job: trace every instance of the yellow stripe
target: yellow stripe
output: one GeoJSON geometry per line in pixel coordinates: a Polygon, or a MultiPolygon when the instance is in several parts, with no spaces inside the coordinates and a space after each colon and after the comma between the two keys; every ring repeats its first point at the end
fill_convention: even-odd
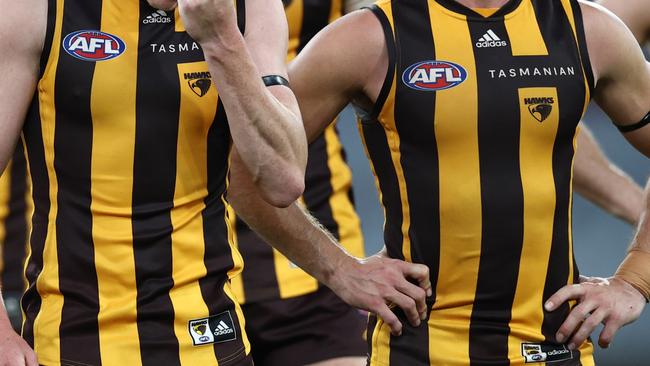
{"type": "Polygon", "coordinates": [[[389,98],[386,101],[383,109],[379,116],[379,120],[383,125],[386,135],[390,151],[391,159],[393,163],[398,182],[400,197],[402,208],[402,214],[403,220],[401,229],[403,237],[402,250],[405,261],[412,262],[411,247],[411,242],[409,234],[410,224],[410,207],[404,172],[401,163],[400,137],[396,127],[394,107],[394,98],[397,80],[394,76],[389,98]]]}
{"type": "Polygon", "coordinates": [[[182,364],[217,363],[213,347],[194,347],[191,336],[188,332],[189,320],[205,317],[209,314],[209,310],[203,298],[198,278],[206,277],[207,270],[204,264],[205,247],[202,212],[205,208],[204,200],[208,193],[207,184],[207,135],[216,114],[217,93],[213,84],[202,98],[190,89],[184,77],[185,73],[208,72],[208,65],[204,62],[178,64],[178,74],[181,91],[178,138],[177,147],[177,166],[174,199],[174,207],[171,212],[172,231],[172,262],[174,287],[169,291],[175,315],[174,327],[176,336],[179,342],[179,355],[182,364]]]}
{"type": "Polygon", "coordinates": [[[391,338],[390,328],[385,324],[381,318],[378,318],[373,334],[371,346],[372,347],[371,352],[370,366],[387,366],[390,362],[390,336],[391,338]]]}
{"type": "Polygon", "coordinates": [[[520,9],[515,16],[505,18],[505,24],[511,47],[513,56],[522,56],[541,55],[548,56],[548,51],[540,30],[531,0],[524,0],[520,7],[520,9]]]}
{"type": "MultiPolygon", "coordinates": [[[[25,276],[27,264],[27,259],[31,254],[31,250],[30,241],[32,229],[32,218],[34,211],[33,192],[33,188],[31,180],[31,175],[26,145],[24,140],[24,136],[21,135],[23,151],[26,161],[26,175],[25,180],[26,184],[25,199],[26,208],[25,213],[25,220],[27,228],[27,235],[25,243],[25,253],[26,253],[23,264],[23,277],[24,289],[27,289],[28,283],[26,276],[25,276]]],[[[23,320],[25,317],[23,313],[23,320]]]]}
{"type": "MultiPolygon", "coordinates": [[[[245,269],[246,263],[243,263],[243,268],[242,272],[235,276],[231,280],[231,288],[234,295],[237,300],[240,304],[244,304],[246,300],[245,295],[244,287],[243,278],[242,274],[245,269]]],[[[237,218],[232,206],[228,205],[227,208],[230,226],[233,230],[230,230],[233,244],[239,253],[239,246],[237,233],[235,229],[236,227],[236,222],[237,218]]]]}
{"type": "Polygon", "coordinates": [[[175,32],[185,32],[185,27],[182,19],[180,15],[180,12],[178,8],[177,7],[174,11],[175,25],[175,32]]]}
{"type": "MultiPolygon", "coordinates": [[[[31,173],[27,145],[25,141],[24,135],[21,135],[25,159],[26,159],[26,173],[27,189],[25,198],[27,207],[26,212],[26,219],[28,235],[25,245],[26,247],[25,253],[26,253],[23,265],[23,275],[24,289],[27,289],[29,285],[28,281],[25,275],[30,258],[32,254],[30,240],[32,233],[32,218],[34,211],[33,192],[33,188],[31,180],[31,173]]],[[[26,315],[21,305],[22,322],[21,329],[21,334],[23,333],[26,317],[26,315]]]]}
{"type": "Polygon", "coordinates": [[[330,197],[329,202],[332,212],[333,219],[337,224],[341,243],[346,250],[352,255],[359,257],[365,257],[365,253],[360,220],[350,199],[349,193],[352,188],[352,175],[351,170],[343,158],[342,151],[342,146],[336,131],[334,122],[325,131],[324,135],[327,147],[328,165],[331,175],[330,183],[333,193],[330,197]]]}
{"type": "MultiPolygon", "coordinates": [[[[567,284],[572,284],[574,280],[574,272],[575,270],[573,260],[574,251],[573,246],[572,219],[573,195],[573,166],[575,162],[575,154],[571,164],[571,178],[569,184],[569,196],[568,218],[569,251],[568,255],[569,261],[569,273],[567,281],[567,284]]],[[[579,50],[580,45],[577,35],[577,30],[575,22],[575,16],[571,4],[571,0],[561,0],[563,8],[566,14],[574,34],[574,39],[579,50]]],[[[589,85],[584,67],[585,61],[582,54],[580,54],[581,65],[583,65],[582,69],[585,91],[585,98],[582,115],[585,114],[591,98],[589,85]]],[[[577,139],[579,132],[579,126],[574,134],[573,143],[574,152],[576,151],[577,143],[577,139]]],[[[576,301],[571,301],[570,304],[571,307],[575,306],[576,301]]]]}
{"type": "Polygon", "coordinates": [[[241,334],[243,344],[244,344],[246,355],[250,354],[251,350],[251,345],[246,333],[245,328],[245,318],[242,310],[228,282],[224,283],[224,292],[231,300],[234,304],[236,316],[237,316],[240,325],[242,336],[241,334]]]}
{"type": "MultiPolygon", "coordinates": [[[[405,175],[401,163],[400,138],[396,128],[395,115],[395,101],[397,78],[393,75],[390,93],[378,118],[385,130],[390,152],[398,182],[402,207],[402,215],[403,219],[401,228],[403,237],[402,249],[402,253],[406,261],[412,262],[411,247],[411,243],[409,234],[410,224],[410,206],[407,193],[405,175]]],[[[390,2],[382,2],[381,6],[391,26],[394,30],[394,21],[390,2]]]]}
{"type": "Polygon", "coordinates": [[[341,0],[332,0],[331,3],[330,14],[329,19],[329,23],[333,22],[342,16],[343,6],[343,1],[341,0]]]}
{"type": "Polygon", "coordinates": [[[58,0],[56,12],[57,15],[50,57],[43,76],[38,85],[38,90],[41,125],[45,158],[49,181],[49,195],[50,205],[47,231],[43,255],[43,268],[36,281],[36,288],[42,300],[41,309],[35,320],[34,325],[35,348],[40,364],[55,364],[59,362],[60,354],[59,330],[63,305],[63,298],[59,288],[58,256],[57,251],[56,228],[55,224],[58,211],[57,202],[58,183],[54,166],[54,141],[56,110],[54,100],[56,72],[61,40],[64,0],[58,0]]]}
{"type": "MultiPolygon", "coordinates": [[[[1,275],[4,269],[3,255],[4,249],[4,242],[6,234],[6,220],[8,216],[9,212],[10,183],[11,177],[11,161],[6,167],[4,172],[0,178],[0,273],[1,275]]],[[[0,283],[0,290],[2,287],[2,283],[0,283]]]]}
{"type": "Polygon", "coordinates": [[[430,2],[431,26],[436,45],[436,57],[440,60],[453,62],[463,66],[467,71],[467,79],[457,87],[437,93],[435,111],[435,131],[439,158],[440,196],[440,258],[439,271],[444,276],[439,276],[436,292],[436,301],[429,320],[430,358],[432,364],[460,364],[469,362],[469,328],[467,323],[471,316],[476,289],[481,248],[482,228],[481,192],[478,143],[478,91],[472,39],[465,19],[450,17],[440,10],[436,2],[430,2]]]}
{"type": "MultiPolygon", "coordinates": [[[[125,53],[111,62],[98,62],[95,66],[91,96],[91,110],[93,121],[100,121],[93,124],[92,164],[91,168],[92,186],[93,241],[95,248],[95,263],[98,281],[98,290],[100,307],[98,316],[99,336],[102,365],[141,365],[140,353],[120,351],[126,349],[140,349],[137,325],[137,293],[131,221],[136,109],[136,88],[138,52],[137,47],[127,47],[125,53]],[[107,115],[111,116],[111,123],[102,123],[107,115]]],[[[102,31],[117,35],[130,45],[138,45],[139,4],[132,2],[109,2],[102,3],[102,31]]]]}
{"type": "Polygon", "coordinates": [[[296,57],[298,48],[300,44],[300,37],[302,30],[304,18],[303,16],[304,8],[303,0],[295,0],[287,7],[285,7],[285,13],[287,18],[289,29],[289,37],[288,46],[287,63],[296,57]]]}
{"type": "Polygon", "coordinates": [[[588,342],[586,342],[579,348],[580,354],[580,362],[582,366],[595,366],[595,363],[593,355],[594,351],[594,347],[592,343],[588,342]]]}
{"type": "Polygon", "coordinates": [[[500,8],[472,8],[473,11],[481,15],[486,18],[491,16],[497,12],[500,8]]]}
{"type": "Polygon", "coordinates": [[[280,296],[283,299],[299,296],[317,291],[319,286],[318,281],[309,275],[290,261],[276,249],[273,249],[274,265],[280,296]]]}
{"type": "Polygon", "coordinates": [[[521,360],[521,342],[543,342],[545,338],[540,327],[544,320],[543,305],[543,293],[539,290],[544,288],[552,243],[556,201],[556,195],[553,171],[553,149],[558,130],[560,102],[555,88],[521,88],[519,92],[520,114],[520,163],[524,208],[524,222],[523,243],[516,290],[512,310],[512,319],[509,324],[511,331],[509,337],[509,353],[512,360],[521,360]],[[540,123],[529,110],[538,104],[526,104],[526,98],[553,98],[551,114],[540,123]]]}

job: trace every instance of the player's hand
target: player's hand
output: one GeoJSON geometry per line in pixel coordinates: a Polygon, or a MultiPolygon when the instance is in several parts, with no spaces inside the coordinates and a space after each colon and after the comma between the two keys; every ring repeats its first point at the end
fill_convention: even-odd
{"type": "Polygon", "coordinates": [[[206,42],[219,40],[220,33],[230,30],[238,32],[236,11],[232,0],[177,0],[178,7],[187,32],[194,39],[204,46],[206,42]]]}
{"type": "Polygon", "coordinates": [[[636,320],[640,315],[647,301],[640,292],[623,280],[616,278],[580,277],[580,284],[565,286],[553,295],[547,302],[545,306],[547,311],[554,311],[561,305],[570,300],[577,300],[578,304],[574,307],[556,335],[557,341],[563,343],[568,341],[570,349],[576,349],[583,343],[601,322],[605,326],[599,337],[598,344],[604,348],[609,347],[617,331],[622,327],[636,320]]]}
{"type": "Polygon", "coordinates": [[[22,338],[17,334],[13,330],[9,324],[5,325],[0,325],[0,366],[38,366],[37,358],[34,352],[22,338]]]}
{"type": "Polygon", "coordinates": [[[409,263],[403,261],[387,258],[384,251],[376,255],[363,260],[351,260],[340,266],[330,286],[342,299],[352,306],[369,311],[378,315],[390,327],[392,335],[401,335],[402,325],[395,313],[390,308],[391,304],[397,306],[403,310],[411,324],[416,327],[420,325],[421,321],[427,318],[426,296],[431,296],[432,292],[428,267],[424,265],[409,263]]]}

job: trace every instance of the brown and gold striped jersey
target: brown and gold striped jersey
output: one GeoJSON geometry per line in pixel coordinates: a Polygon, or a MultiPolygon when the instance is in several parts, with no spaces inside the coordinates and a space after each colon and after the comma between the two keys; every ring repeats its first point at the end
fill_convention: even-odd
{"type": "MultiPolygon", "coordinates": [[[[355,211],[351,187],[352,183],[351,171],[346,162],[345,153],[336,127],[333,123],[320,137],[310,144],[304,195],[301,200],[309,211],[340,241],[347,251],[356,256],[362,257],[364,253],[363,241],[359,219],[355,211]]],[[[245,266],[242,275],[233,279],[233,288],[241,303],[247,303],[300,296],[316,291],[319,287],[318,281],[292,263],[287,258],[267,244],[240,220],[232,223],[236,228],[236,242],[244,260],[245,266]]],[[[342,15],[342,0],[284,0],[285,10],[289,26],[289,40],[288,61],[290,61],[302,50],[309,40],[328,24],[342,15]]]]}
{"type": "Polygon", "coordinates": [[[25,288],[23,270],[24,262],[26,257],[27,239],[29,228],[29,218],[31,214],[31,200],[29,196],[30,191],[28,181],[26,162],[22,143],[19,143],[11,161],[0,178],[0,287],[4,293],[22,293],[25,288]]]}
{"type": "Polygon", "coordinates": [[[370,334],[372,349],[370,365],[522,365],[526,363],[562,361],[562,365],[593,365],[591,344],[574,351],[555,341],[555,334],[569,311],[568,304],[553,313],[544,312],[543,304],[558,288],[577,281],[578,271],[574,262],[571,233],[572,167],[576,129],[590,99],[593,82],[582,23],[582,17],[577,0],[512,0],[495,12],[470,10],[453,0],[381,0],[373,10],[384,27],[390,56],[388,75],[375,108],[359,122],[382,196],[386,214],[385,242],[391,257],[429,265],[434,290],[427,327],[408,328],[401,337],[391,337],[389,328],[379,320],[370,334]]]}
{"type": "MultiPolygon", "coordinates": [[[[27,275],[29,286],[22,303],[26,318],[22,332],[43,365],[238,365],[250,351],[243,329],[243,319],[227,281],[241,269],[241,258],[230,242],[224,194],[227,184],[230,137],[226,116],[199,45],[186,33],[178,13],[156,10],[143,0],[49,0],[47,36],[38,88],[23,130],[32,181],[35,210],[27,275]]],[[[244,26],[243,0],[237,1],[240,29],[244,26]]]]}

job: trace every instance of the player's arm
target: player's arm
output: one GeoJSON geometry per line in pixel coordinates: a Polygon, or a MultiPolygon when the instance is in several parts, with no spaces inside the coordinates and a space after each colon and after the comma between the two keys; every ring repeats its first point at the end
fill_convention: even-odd
{"type": "Polygon", "coordinates": [[[588,46],[595,78],[597,80],[594,97],[599,106],[603,109],[622,132],[624,137],[643,154],[650,157],[650,124],[644,124],[650,112],[650,65],[646,60],[636,40],[623,22],[610,12],[598,5],[583,3],[584,20],[588,46]]]}
{"type": "Polygon", "coordinates": [[[581,131],[578,137],[574,168],[574,189],[580,194],[612,214],[635,226],[638,221],[643,208],[642,189],[633,180],[607,159],[590,131],[582,124],[581,131]]]}
{"type": "MultiPolygon", "coordinates": [[[[351,257],[338,244],[334,238],[297,204],[281,209],[270,206],[257,195],[248,172],[242,165],[236,152],[233,156],[229,200],[240,217],[270,244],[278,249],[291,260],[330,288],[349,304],[378,314],[390,327],[394,334],[401,333],[402,324],[386,304],[391,302],[402,308],[413,325],[418,325],[426,316],[425,294],[431,291],[427,266],[407,263],[378,256],[363,260],[351,257]],[[413,285],[409,279],[414,281],[421,286],[413,285]]],[[[336,22],[318,35],[300,54],[290,68],[290,76],[303,113],[303,118],[308,134],[312,139],[319,135],[349,101],[364,93],[371,69],[381,62],[384,45],[382,31],[377,20],[368,12],[359,12],[336,22]],[[377,37],[357,43],[358,37],[366,37],[364,29],[377,37]],[[363,43],[370,43],[371,50],[364,50],[363,43]]],[[[387,61],[384,61],[383,77],[386,73],[387,61]]]]}
{"type": "MultiPolygon", "coordinates": [[[[3,172],[14,151],[15,145],[24,121],[26,113],[35,91],[39,70],[39,61],[44,42],[47,17],[47,1],[41,0],[26,0],[22,1],[0,0],[0,7],[6,15],[0,22],[0,91],[0,174],[3,172]]],[[[36,357],[31,349],[13,330],[0,294],[0,365],[10,365],[15,366],[26,365],[33,366],[37,365],[36,357]]]]}
{"type": "MultiPolygon", "coordinates": [[[[650,157],[650,126],[641,123],[650,110],[650,69],[635,39],[627,27],[612,13],[594,4],[582,3],[582,8],[588,47],[597,85],[594,99],[618,126],[627,131],[623,135],[643,154],[650,157]]],[[[560,328],[556,336],[558,342],[568,342],[570,348],[578,348],[601,322],[606,325],[599,338],[599,344],[603,347],[608,347],[617,331],[623,326],[636,320],[640,315],[650,295],[650,222],[647,217],[641,220],[634,246],[614,277],[608,279],[596,278],[581,278],[581,283],[564,287],[552,296],[545,306],[548,311],[553,311],[566,301],[573,300],[579,301],[560,328]]]]}
{"type": "Polygon", "coordinates": [[[294,94],[288,86],[281,85],[264,86],[262,76],[278,75],[287,79],[286,61],[287,43],[287,26],[281,0],[246,0],[246,32],[242,37],[237,25],[236,12],[232,0],[178,0],[179,8],[187,30],[202,46],[213,80],[217,87],[227,114],[233,142],[264,199],[273,205],[286,207],[302,194],[304,187],[304,175],[307,158],[307,145],[298,107],[294,94]]]}
{"type": "Polygon", "coordinates": [[[650,11],[648,11],[650,5],[647,0],[627,0],[623,1],[619,0],[602,0],[598,2],[619,17],[628,27],[632,32],[639,43],[642,44],[646,42],[650,39],[650,11]]]}

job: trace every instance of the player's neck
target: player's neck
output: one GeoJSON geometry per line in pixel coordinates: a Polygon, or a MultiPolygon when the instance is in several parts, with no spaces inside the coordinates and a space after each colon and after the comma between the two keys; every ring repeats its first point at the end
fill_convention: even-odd
{"type": "Polygon", "coordinates": [[[459,3],[469,8],[500,8],[510,0],[455,0],[459,3]]]}

